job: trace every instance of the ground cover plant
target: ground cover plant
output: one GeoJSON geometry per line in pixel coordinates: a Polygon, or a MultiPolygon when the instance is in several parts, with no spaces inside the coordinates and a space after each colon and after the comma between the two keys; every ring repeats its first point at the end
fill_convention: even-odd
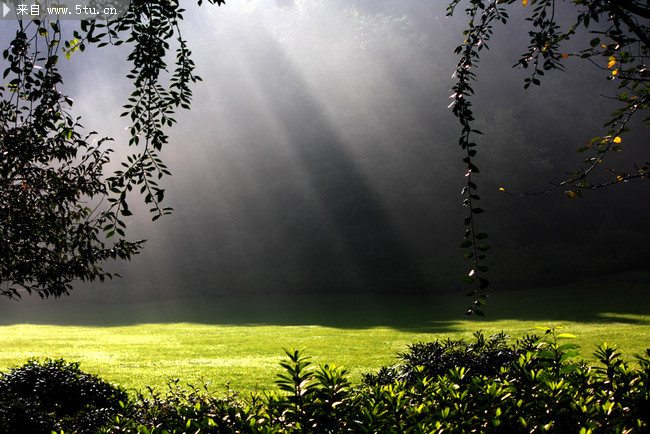
{"type": "MultiPolygon", "coordinates": [[[[545,329],[542,338],[529,336],[511,345],[503,334],[487,337],[482,332],[475,333],[473,341],[433,341],[431,345],[417,344],[400,356],[402,362],[390,369],[401,374],[382,385],[368,375],[364,384],[356,385],[350,382],[346,368],[327,364],[315,365],[303,350],[285,349],[286,356],[276,377],[276,389],[267,393],[219,394],[197,386],[188,390],[171,381],[168,393],[138,394],[122,401],[119,408],[109,407],[102,415],[111,414],[110,420],[100,419],[102,426],[85,427],[73,416],[66,419],[68,432],[136,433],[273,432],[531,432],[646,432],[650,424],[650,350],[634,364],[626,362],[615,348],[604,344],[594,352],[598,363],[588,364],[578,359],[577,344],[565,341],[576,337],[555,328],[545,329]],[[483,360],[482,371],[478,372],[476,360],[483,360]]],[[[7,426],[6,408],[0,408],[0,420],[7,426]]],[[[46,383],[53,371],[41,371],[42,379],[46,383]]],[[[51,428],[60,429],[59,420],[53,420],[51,428]]],[[[37,409],[40,403],[37,396],[32,398],[37,409]]],[[[68,365],[63,368],[75,370],[77,365],[68,365]]],[[[52,401],[64,400],[62,393],[52,401]]],[[[0,384],[4,386],[8,377],[4,376],[0,384]]],[[[53,413],[43,412],[43,419],[53,413]]]]}

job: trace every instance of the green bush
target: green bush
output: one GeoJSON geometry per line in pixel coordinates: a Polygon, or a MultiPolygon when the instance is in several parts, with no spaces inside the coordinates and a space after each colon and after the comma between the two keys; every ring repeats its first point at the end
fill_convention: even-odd
{"type": "Polygon", "coordinates": [[[35,434],[44,433],[49,434],[54,430],[89,432],[107,423],[117,412],[121,401],[128,401],[128,396],[124,390],[110,384],[94,375],[83,372],[79,369],[79,363],[70,363],[62,359],[41,361],[32,359],[23,365],[0,375],[0,432],[5,433],[35,434]]]}
{"type": "Polygon", "coordinates": [[[408,347],[409,351],[398,355],[399,363],[393,366],[381,368],[377,373],[368,373],[363,376],[363,383],[369,386],[393,384],[396,380],[410,385],[416,384],[423,377],[435,378],[440,375],[446,374],[451,369],[463,367],[469,370],[473,376],[491,376],[498,375],[501,369],[508,366],[517,361],[520,355],[533,350],[540,338],[536,336],[528,336],[512,345],[508,344],[508,336],[502,332],[486,338],[480,330],[474,333],[474,342],[467,343],[462,340],[455,340],[449,339],[423,343],[417,343],[408,347]]]}
{"type": "MultiPolygon", "coordinates": [[[[475,342],[448,341],[410,346],[409,352],[400,355],[398,364],[365,377],[375,379],[383,372],[390,372],[390,381],[367,381],[356,387],[351,384],[344,368],[326,365],[316,366],[300,351],[286,349],[287,359],[282,362],[275,392],[262,394],[254,392],[244,397],[229,390],[225,395],[209,391],[207,385],[182,389],[176,381],[170,382],[167,393],[161,394],[151,390],[147,396],[140,394],[128,400],[107,424],[72,428],[78,432],[123,433],[357,433],[456,433],[472,432],[515,433],[626,433],[650,431],[650,349],[646,357],[638,357],[638,367],[626,362],[614,348],[603,345],[595,353],[599,364],[591,366],[577,360],[576,345],[565,340],[574,337],[550,328],[543,339],[526,338],[509,346],[505,335],[499,334],[487,339],[477,332],[475,342]]],[[[58,418],[59,414],[35,412],[38,417],[58,418]]]]}
{"type": "Polygon", "coordinates": [[[166,397],[152,391],[150,399],[141,395],[126,406],[124,414],[114,419],[112,424],[101,431],[107,433],[129,433],[133,432],[148,433],[178,432],[199,433],[282,432],[351,432],[354,424],[355,399],[345,369],[326,365],[315,368],[302,351],[286,350],[289,360],[281,363],[285,371],[278,375],[279,392],[262,395],[253,393],[244,400],[230,392],[223,397],[207,390],[207,383],[203,387],[191,386],[189,391],[180,389],[177,381],[171,382],[166,397]]]}

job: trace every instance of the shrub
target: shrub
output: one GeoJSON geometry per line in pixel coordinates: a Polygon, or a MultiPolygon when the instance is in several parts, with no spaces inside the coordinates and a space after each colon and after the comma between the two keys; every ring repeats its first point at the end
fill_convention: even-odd
{"type": "Polygon", "coordinates": [[[87,432],[106,423],[117,412],[121,401],[126,401],[128,397],[123,389],[112,385],[96,376],[81,371],[77,362],[68,362],[62,359],[47,359],[42,362],[37,359],[32,359],[22,366],[12,369],[7,373],[2,373],[0,377],[0,433],[49,433],[54,430],[63,430],[87,432]]]}
{"type": "Polygon", "coordinates": [[[650,427],[650,361],[648,357],[638,359],[640,367],[635,369],[622,359],[620,353],[604,344],[594,353],[600,364],[594,368],[572,360],[577,354],[575,344],[560,344],[561,340],[574,337],[568,334],[557,334],[555,329],[546,329],[547,338],[536,343],[530,351],[520,354],[514,363],[502,367],[496,375],[476,375],[464,367],[455,367],[435,378],[420,375],[410,384],[400,380],[389,386],[376,386],[370,389],[387,414],[393,413],[400,416],[367,421],[378,425],[376,432],[398,428],[418,432],[581,432],[647,432],[650,427]],[[406,403],[398,412],[391,410],[396,396],[406,403]]]}
{"type": "Polygon", "coordinates": [[[120,414],[99,430],[100,433],[200,433],[245,432],[258,422],[251,417],[257,413],[248,409],[253,407],[261,414],[259,407],[254,403],[255,399],[251,399],[249,404],[238,399],[238,395],[229,389],[225,396],[219,396],[216,392],[208,390],[209,382],[204,382],[198,385],[188,385],[190,390],[181,388],[178,380],[171,380],[168,384],[168,389],[165,395],[149,387],[147,396],[141,393],[124,404],[120,414]]]}
{"type": "Polygon", "coordinates": [[[399,364],[388,367],[383,367],[376,373],[363,374],[363,383],[370,386],[391,384],[396,381],[404,382],[412,386],[423,377],[435,378],[440,375],[446,374],[449,370],[462,367],[470,370],[473,376],[483,375],[488,376],[498,375],[501,369],[508,366],[517,361],[520,355],[532,350],[540,338],[536,336],[527,336],[513,345],[508,344],[508,336],[502,332],[494,335],[486,339],[482,331],[476,331],[474,335],[475,342],[466,343],[462,340],[454,340],[450,339],[416,343],[408,347],[409,351],[398,355],[399,364]]]}
{"type": "Polygon", "coordinates": [[[169,391],[164,395],[151,391],[151,398],[141,396],[127,405],[123,414],[101,431],[106,433],[155,432],[221,433],[260,432],[294,432],[319,433],[350,432],[354,421],[354,399],[347,372],[344,368],[326,365],[316,368],[301,351],[285,350],[289,360],[281,362],[284,372],[278,374],[278,392],[262,395],[252,392],[245,400],[230,391],[220,398],[215,392],[209,392],[206,383],[201,386],[191,385],[189,390],[180,389],[177,381],[169,382],[169,391]]]}

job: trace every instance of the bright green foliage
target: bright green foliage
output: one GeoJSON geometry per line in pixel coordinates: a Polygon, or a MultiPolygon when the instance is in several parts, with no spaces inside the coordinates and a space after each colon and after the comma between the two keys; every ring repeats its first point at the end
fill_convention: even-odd
{"type": "MultiPolygon", "coordinates": [[[[500,365],[497,371],[479,373],[475,367],[455,366],[437,374],[427,374],[425,368],[406,382],[398,378],[388,384],[351,386],[345,369],[325,365],[316,368],[301,351],[287,350],[288,359],[281,363],[283,370],[278,376],[279,391],[261,395],[255,392],[243,397],[228,389],[226,395],[208,391],[207,385],[183,390],[176,381],[171,381],[166,395],[153,392],[148,396],[139,395],[123,403],[118,414],[98,432],[107,433],[227,433],[255,432],[270,433],[290,432],[317,433],[414,432],[418,433],[469,432],[510,432],[519,433],[542,432],[646,432],[650,427],[650,350],[646,357],[638,357],[638,367],[625,362],[615,348],[602,344],[595,353],[599,363],[594,367],[575,360],[577,344],[564,343],[575,336],[558,332],[558,328],[545,329],[546,338],[533,343],[531,339],[519,345],[520,353],[500,365]]],[[[502,335],[486,339],[479,332],[475,342],[464,346],[469,359],[477,359],[505,348],[502,335]]],[[[431,347],[433,355],[440,354],[436,347],[431,347]]],[[[427,350],[423,348],[418,351],[422,357],[427,350]]],[[[458,355],[450,351],[450,358],[458,355]]],[[[449,348],[460,346],[444,344],[449,348]]]]}

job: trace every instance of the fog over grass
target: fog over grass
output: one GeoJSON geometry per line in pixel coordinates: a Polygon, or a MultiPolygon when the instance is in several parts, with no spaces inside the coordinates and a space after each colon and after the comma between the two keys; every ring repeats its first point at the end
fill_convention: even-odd
{"type": "MultiPolygon", "coordinates": [[[[189,1],[183,32],[190,44],[202,83],[197,83],[192,111],[179,113],[163,156],[174,175],[162,181],[167,188],[166,203],[177,211],[152,225],[145,207],[131,220],[131,235],[149,239],[144,253],[127,264],[106,265],[124,274],[124,279],[83,290],[102,298],[172,297],[177,295],[283,293],[432,293],[464,290],[460,277],[467,266],[458,247],[463,233],[460,190],[464,182],[461,150],[456,146],[459,127],[447,106],[455,64],[454,47],[463,41],[464,17],[445,18],[445,2],[369,0],[337,1],[231,1],[224,7],[196,7],[189,1]]],[[[491,236],[490,278],[499,288],[519,288],[642,267],[647,244],[648,188],[645,182],[589,194],[583,199],[568,200],[560,194],[523,199],[498,194],[498,186],[518,191],[539,190],[582,163],[575,150],[603,131],[600,127],[612,109],[598,94],[615,92],[615,87],[596,70],[569,59],[567,73],[550,73],[542,87],[523,92],[524,71],[510,69],[528,44],[525,30],[516,27],[499,31],[480,65],[475,104],[479,127],[486,132],[480,143],[478,163],[483,172],[477,179],[487,212],[478,221],[491,236]],[[585,100],[583,90],[592,90],[585,100]]],[[[67,87],[86,126],[115,138],[116,157],[125,155],[127,119],[118,117],[130,91],[124,47],[76,52],[69,64],[63,64],[67,87]]],[[[640,135],[628,145],[633,154],[646,137],[640,135]]],[[[518,17],[523,9],[516,7],[511,16],[518,17]]]]}

